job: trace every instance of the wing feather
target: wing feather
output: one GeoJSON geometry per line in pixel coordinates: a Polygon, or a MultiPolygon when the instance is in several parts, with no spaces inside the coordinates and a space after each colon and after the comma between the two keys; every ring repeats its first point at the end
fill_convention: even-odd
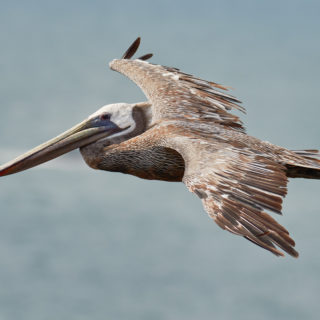
{"type": "Polygon", "coordinates": [[[151,64],[145,61],[139,60],[118,59],[114,60],[110,63],[110,68],[125,75],[139,86],[152,104],[153,121],[155,122],[161,119],[176,118],[213,121],[238,131],[244,131],[241,120],[235,115],[228,112],[233,109],[236,109],[244,112],[244,108],[238,104],[241,102],[232,96],[220,91],[221,90],[227,90],[227,88],[214,82],[207,81],[182,72],[178,69],[164,66],[151,64]]]}
{"type": "Polygon", "coordinates": [[[131,59],[131,58],[136,52],[139,47],[141,39],[139,36],[130,46],[123,55],[122,58],[123,59],[131,59]]]}
{"type": "Polygon", "coordinates": [[[247,151],[245,155],[235,149],[230,157],[230,150],[221,158],[224,153],[220,150],[219,154],[207,156],[202,153],[202,161],[208,164],[203,172],[190,173],[186,172],[183,180],[189,189],[201,198],[205,209],[209,215],[220,227],[245,238],[277,255],[284,255],[277,247],[295,257],[299,255],[293,248],[295,244],[289,235],[288,231],[268,214],[268,210],[281,214],[282,199],[286,194],[287,178],[285,172],[285,167],[267,158],[263,158],[247,151]]]}
{"type": "MultiPolygon", "coordinates": [[[[242,236],[276,255],[283,255],[281,249],[292,256],[297,257],[298,253],[294,248],[295,244],[288,231],[273,218],[269,213],[281,214],[283,199],[287,192],[287,184],[286,167],[266,153],[262,155],[260,150],[254,148],[255,144],[250,147],[239,145],[233,146],[232,141],[225,141],[221,138],[231,130],[216,127],[210,138],[205,134],[193,129],[193,124],[189,123],[189,128],[187,122],[183,127],[179,124],[173,125],[173,121],[167,121],[168,125],[162,124],[161,139],[162,143],[180,153],[185,163],[185,169],[183,181],[191,192],[195,193],[201,200],[207,213],[220,227],[233,233],[242,236]]],[[[233,133],[239,137],[240,133],[233,133]]]]}

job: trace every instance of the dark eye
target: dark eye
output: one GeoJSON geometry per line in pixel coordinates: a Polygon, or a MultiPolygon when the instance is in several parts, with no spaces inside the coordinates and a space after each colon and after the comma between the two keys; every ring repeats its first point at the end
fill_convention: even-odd
{"type": "Polygon", "coordinates": [[[102,114],[100,117],[100,120],[105,120],[103,121],[110,120],[111,116],[112,115],[108,113],[104,113],[106,114],[102,114]]]}

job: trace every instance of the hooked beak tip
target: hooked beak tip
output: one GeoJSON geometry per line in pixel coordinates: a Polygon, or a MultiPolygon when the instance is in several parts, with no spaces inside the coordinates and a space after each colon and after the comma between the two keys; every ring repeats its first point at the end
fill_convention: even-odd
{"type": "Polygon", "coordinates": [[[2,169],[1,168],[0,166],[0,177],[8,175],[10,175],[10,167],[2,169]]]}

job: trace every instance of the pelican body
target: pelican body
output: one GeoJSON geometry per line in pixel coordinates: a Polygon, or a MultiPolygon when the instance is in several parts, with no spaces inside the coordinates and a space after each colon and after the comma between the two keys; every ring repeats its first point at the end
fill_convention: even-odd
{"type": "Polygon", "coordinates": [[[288,178],[299,178],[320,179],[320,153],[316,150],[305,150],[291,151],[247,135],[240,118],[230,112],[234,109],[245,111],[238,100],[225,92],[226,88],[219,84],[203,80],[182,72],[178,69],[153,64],[146,62],[153,54],[147,54],[137,59],[131,59],[140,45],[140,37],[129,48],[121,59],[110,61],[110,68],[123,74],[136,83],[147,97],[147,101],[132,104],[122,103],[106,105],[79,124],[58,136],[0,167],[0,176],[5,176],[28,169],[50,160],[78,147],[86,163],[92,168],[129,174],[145,179],[184,183],[188,189],[200,198],[209,216],[222,228],[245,238],[278,256],[284,255],[281,249],[293,257],[298,257],[298,252],[294,249],[295,243],[285,228],[278,223],[268,212],[281,213],[282,201],[286,194],[288,178]]]}

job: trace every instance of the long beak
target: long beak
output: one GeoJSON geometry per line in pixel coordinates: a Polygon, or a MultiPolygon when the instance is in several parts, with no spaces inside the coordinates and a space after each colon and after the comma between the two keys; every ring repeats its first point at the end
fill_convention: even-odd
{"type": "Polygon", "coordinates": [[[40,145],[0,167],[0,176],[10,175],[33,167],[53,159],[72,150],[85,146],[121,130],[119,127],[111,123],[106,126],[95,126],[90,119],[82,122],[54,138],[40,145]]]}

